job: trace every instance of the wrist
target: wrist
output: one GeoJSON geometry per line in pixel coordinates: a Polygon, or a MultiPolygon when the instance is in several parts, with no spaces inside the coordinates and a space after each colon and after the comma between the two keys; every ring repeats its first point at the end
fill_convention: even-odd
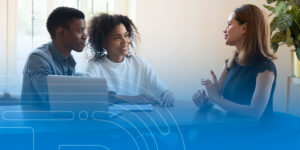
{"type": "Polygon", "coordinates": [[[204,99],[205,102],[206,100],[206,103],[207,107],[211,107],[215,104],[212,100],[208,99],[210,98],[206,96],[204,99]]]}
{"type": "Polygon", "coordinates": [[[222,103],[222,97],[217,97],[213,99],[212,102],[218,105],[221,103],[222,103]]]}

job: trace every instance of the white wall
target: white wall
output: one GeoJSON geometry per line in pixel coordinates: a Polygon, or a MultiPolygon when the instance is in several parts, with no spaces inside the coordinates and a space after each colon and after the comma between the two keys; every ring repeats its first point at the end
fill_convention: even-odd
{"type": "Polygon", "coordinates": [[[0,3],[0,55],[1,53],[0,58],[0,89],[4,87],[5,85],[5,79],[6,79],[5,75],[7,70],[6,65],[7,60],[6,55],[7,57],[7,50],[6,52],[7,46],[7,41],[5,40],[7,36],[7,32],[6,28],[7,24],[7,5],[7,1],[5,1],[1,0],[0,3]]]}
{"type": "MultiPolygon", "coordinates": [[[[225,46],[223,31],[227,24],[227,18],[232,11],[243,4],[248,3],[254,4],[265,10],[262,5],[267,3],[261,0],[208,0],[136,0],[136,24],[141,34],[141,38],[142,42],[139,49],[138,54],[148,60],[161,78],[175,93],[178,99],[190,100],[193,93],[199,88],[201,88],[200,79],[210,77],[209,70],[212,69],[219,74],[224,64],[224,60],[231,55],[234,47],[225,46]]],[[[281,47],[277,54],[278,58],[275,62],[277,67],[278,74],[277,85],[274,97],[274,108],[278,111],[284,111],[286,82],[286,77],[291,74],[290,63],[289,48],[281,47]]]]}

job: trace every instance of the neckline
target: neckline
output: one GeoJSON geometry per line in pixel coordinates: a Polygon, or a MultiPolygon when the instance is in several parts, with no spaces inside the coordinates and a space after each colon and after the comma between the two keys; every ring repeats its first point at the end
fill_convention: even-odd
{"type": "Polygon", "coordinates": [[[125,61],[126,57],[124,57],[123,61],[118,63],[114,62],[109,59],[107,55],[104,57],[104,61],[110,65],[113,66],[120,66],[124,64],[125,64],[125,63],[126,59],[125,61]]]}

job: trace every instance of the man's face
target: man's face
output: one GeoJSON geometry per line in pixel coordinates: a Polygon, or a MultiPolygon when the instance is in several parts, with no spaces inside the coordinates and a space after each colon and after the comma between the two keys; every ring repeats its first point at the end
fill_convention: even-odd
{"type": "Polygon", "coordinates": [[[69,24],[67,29],[65,29],[63,43],[67,49],[73,50],[77,52],[82,52],[86,44],[87,35],[86,34],[86,24],[84,19],[72,19],[74,20],[70,23],[69,24]]]}

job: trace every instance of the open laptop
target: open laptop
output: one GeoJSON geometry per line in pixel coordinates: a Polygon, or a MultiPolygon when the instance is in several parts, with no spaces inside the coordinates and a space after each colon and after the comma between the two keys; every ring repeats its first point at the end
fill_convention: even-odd
{"type": "Polygon", "coordinates": [[[81,119],[85,120],[88,118],[104,118],[110,118],[117,115],[121,113],[121,111],[109,111],[108,95],[107,88],[106,80],[103,78],[95,78],[76,76],[49,75],[47,77],[50,111],[53,112],[60,112],[64,111],[73,113],[81,119]]]}

